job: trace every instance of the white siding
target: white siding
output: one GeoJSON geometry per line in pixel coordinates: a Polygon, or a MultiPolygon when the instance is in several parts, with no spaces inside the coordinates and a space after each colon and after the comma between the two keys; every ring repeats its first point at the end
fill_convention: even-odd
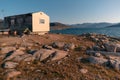
{"type": "Polygon", "coordinates": [[[36,12],[38,13],[33,13],[32,16],[32,32],[48,32],[50,29],[50,24],[49,26],[50,21],[49,20],[49,15],[48,17],[45,13],[41,12],[36,12]]]}

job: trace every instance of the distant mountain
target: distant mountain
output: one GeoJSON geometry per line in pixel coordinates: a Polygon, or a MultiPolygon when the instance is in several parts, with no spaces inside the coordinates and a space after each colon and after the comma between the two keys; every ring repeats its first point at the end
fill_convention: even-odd
{"type": "Polygon", "coordinates": [[[103,23],[87,23],[79,24],[75,24],[71,25],[71,26],[79,28],[105,28],[103,27],[114,25],[111,23],[101,22],[103,23]]]}
{"type": "MultiPolygon", "coordinates": [[[[104,22],[98,23],[89,23],[75,24],[69,25],[57,22],[53,22],[51,23],[50,24],[50,29],[53,30],[60,30],[70,28],[101,28],[108,27],[109,25],[109,27],[114,25],[118,26],[116,24],[104,22]]],[[[120,27],[120,22],[119,25],[120,27]]]]}
{"type": "Polygon", "coordinates": [[[110,27],[120,27],[120,23],[115,24],[110,26],[106,26],[109,28],[110,27]]]}
{"type": "Polygon", "coordinates": [[[71,26],[57,22],[53,22],[51,23],[50,24],[50,29],[53,30],[60,30],[65,29],[73,27],[71,26]]]}

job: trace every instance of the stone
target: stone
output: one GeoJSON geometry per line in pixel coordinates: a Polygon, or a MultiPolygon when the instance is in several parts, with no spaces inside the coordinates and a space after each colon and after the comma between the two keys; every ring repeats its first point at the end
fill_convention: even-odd
{"type": "Polygon", "coordinates": [[[120,57],[118,56],[108,56],[109,61],[109,65],[116,70],[120,70],[120,57]]]}
{"type": "Polygon", "coordinates": [[[86,69],[80,69],[80,72],[83,74],[87,73],[89,71],[86,69]]]}
{"type": "Polygon", "coordinates": [[[59,60],[67,56],[68,54],[68,52],[60,50],[56,51],[53,55],[52,53],[53,57],[51,60],[53,61],[54,60],[59,60]]]}
{"type": "Polygon", "coordinates": [[[98,46],[93,46],[93,50],[96,51],[100,51],[102,49],[98,46]]]}
{"type": "Polygon", "coordinates": [[[120,60],[116,60],[118,59],[114,60],[110,60],[109,63],[110,61],[110,66],[114,67],[113,68],[113,69],[118,70],[120,70],[120,60]]]}
{"type": "Polygon", "coordinates": [[[11,69],[11,68],[15,68],[19,65],[17,64],[19,63],[8,61],[2,64],[3,69],[4,68],[11,69]]]}
{"type": "Polygon", "coordinates": [[[54,42],[53,44],[52,42],[52,47],[55,48],[63,48],[65,44],[66,43],[60,42],[54,42]]]}
{"type": "Polygon", "coordinates": [[[65,50],[66,48],[71,50],[75,49],[75,45],[72,43],[68,44],[65,44],[64,47],[65,50]]]}
{"type": "Polygon", "coordinates": [[[13,59],[14,58],[17,56],[25,54],[23,51],[17,50],[12,53],[9,53],[7,54],[5,59],[4,60],[4,61],[13,59]]]}
{"type": "Polygon", "coordinates": [[[89,58],[88,56],[88,61],[91,63],[96,64],[100,64],[101,65],[107,63],[109,61],[107,59],[95,57],[94,56],[90,56],[89,58]]]}
{"type": "Polygon", "coordinates": [[[12,70],[5,73],[5,79],[3,80],[10,80],[12,78],[13,79],[14,77],[14,80],[17,80],[15,79],[19,74],[20,76],[21,72],[16,70],[12,70]]]}
{"type": "Polygon", "coordinates": [[[104,45],[107,51],[110,52],[116,52],[116,48],[117,48],[114,43],[105,43],[104,45]]]}
{"type": "Polygon", "coordinates": [[[97,42],[100,40],[97,38],[92,38],[91,37],[92,41],[97,42]]]}
{"type": "Polygon", "coordinates": [[[116,44],[116,48],[117,46],[116,51],[116,52],[120,52],[120,44],[116,44]]]}
{"type": "Polygon", "coordinates": [[[95,57],[100,57],[101,55],[101,53],[95,53],[95,57]]]}
{"type": "Polygon", "coordinates": [[[120,60],[120,57],[118,56],[113,56],[109,55],[106,57],[110,60],[120,60]]]}
{"type": "Polygon", "coordinates": [[[26,58],[22,61],[29,62],[34,61],[36,59],[32,56],[30,56],[26,58]]]}
{"type": "Polygon", "coordinates": [[[87,49],[86,54],[90,55],[94,55],[96,53],[100,53],[102,55],[109,56],[110,55],[115,56],[119,56],[120,58],[120,52],[110,52],[102,51],[98,51],[88,50],[87,49]]]}
{"type": "Polygon", "coordinates": [[[33,61],[34,59],[34,57],[30,54],[22,54],[24,55],[19,55],[13,58],[12,61],[18,62],[18,63],[22,61],[33,61]],[[30,58],[31,58],[31,59],[30,60],[30,58]]]}
{"type": "Polygon", "coordinates": [[[16,48],[14,47],[5,47],[1,48],[0,52],[1,50],[1,54],[6,54],[12,51],[16,50],[16,48]]]}
{"type": "Polygon", "coordinates": [[[55,50],[42,49],[40,49],[40,50],[35,52],[33,55],[34,58],[35,56],[35,60],[39,60],[42,61],[49,57],[51,54],[55,52],[55,50]]]}
{"type": "Polygon", "coordinates": [[[104,44],[104,45],[107,51],[112,52],[120,52],[120,44],[116,43],[108,43],[104,44]]]}
{"type": "Polygon", "coordinates": [[[52,50],[52,46],[44,45],[43,44],[42,48],[52,50]]]}

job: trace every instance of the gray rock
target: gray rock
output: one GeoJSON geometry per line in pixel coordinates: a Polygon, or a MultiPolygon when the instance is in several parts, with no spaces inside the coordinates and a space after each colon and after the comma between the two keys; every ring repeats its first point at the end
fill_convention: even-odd
{"type": "Polygon", "coordinates": [[[13,51],[17,49],[14,47],[4,47],[2,48],[1,48],[0,52],[1,50],[1,54],[6,54],[10,52],[11,51],[13,51]]]}
{"type": "Polygon", "coordinates": [[[42,49],[40,49],[40,50],[34,53],[33,56],[33,58],[34,56],[36,60],[38,60],[42,61],[49,57],[51,54],[55,52],[55,50],[42,49]]]}
{"type": "Polygon", "coordinates": [[[22,54],[24,55],[19,55],[13,58],[12,61],[18,62],[18,63],[22,61],[33,61],[34,59],[34,57],[30,54],[22,54]]]}
{"type": "Polygon", "coordinates": [[[45,49],[40,49],[40,50],[34,53],[33,56],[35,59],[35,60],[44,61],[45,60],[46,61],[50,60],[48,61],[59,60],[63,58],[67,55],[68,55],[68,52],[60,50],[55,49],[51,50],[45,49]]]}
{"type": "Polygon", "coordinates": [[[93,50],[96,51],[100,51],[102,49],[98,46],[93,46],[93,50]]]}
{"type": "Polygon", "coordinates": [[[106,56],[110,55],[115,56],[119,56],[120,58],[120,53],[118,52],[110,52],[102,51],[98,51],[88,50],[87,49],[86,54],[90,55],[94,55],[96,53],[101,53],[101,55],[105,55],[106,56]]]}
{"type": "Polygon", "coordinates": [[[118,59],[114,60],[111,60],[109,61],[111,66],[116,70],[120,70],[120,60],[116,60],[118,59]]]}
{"type": "Polygon", "coordinates": [[[104,44],[107,51],[112,52],[120,52],[120,44],[116,43],[109,43],[111,42],[104,44]]]}
{"type": "Polygon", "coordinates": [[[100,64],[101,65],[108,62],[108,60],[103,58],[93,57],[95,56],[90,56],[89,58],[88,56],[88,61],[91,63],[96,64],[100,64]]]}
{"type": "Polygon", "coordinates": [[[16,68],[16,67],[18,64],[19,63],[8,61],[2,64],[3,69],[4,68],[11,69],[12,68],[16,68]]]}
{"type": "Polygon", "coordinates": [[[53,44],[52,42],[52,47],[55,48],[63,48],[65,44],[66,43],[60,42],[54,42],[53,44]]]}
{"type": "Polygon", "coordinates": [[[42,48],[52,50],[53,49],[52,46],[44,45],[43,44],[42,48]]]}
{"type": "Polygon", "coordinates": [[[4,61],[13,59],[14,58],[17,56],[25,54],[23,51],[17,50],[12,53],[9,53],[7,54],[5,59],[4,60],[4,61]]]}
{"type": "Polygon", "coordinates": [[[116,70],[120,70],[120,57],[116,56],[108,56],[109,60],[109,62],[110,66],[111,66],[116,70]]]}
{"type": "Polygon", "coordinates": [[[116,52],[117,45],[116,47],[115,43],[105,43],[104,45],[107,51],[110,52],[116,52]]]}
{"type": "Polygon", "coordinates": [[[120,52],[120,44],[116,44],[116,48],[117,46],[116,51],[116,52],[120,52]]]}
{"type": "Polygon", "coordinates": [[[75,45],[72,43],[68,44],[66,44],[64,45],[64,49],[68,48],[66,49],[71,49],[71,50],[75,49],[75,45]]]}
{"type": "Polygon", "coordinates": [[[34,61],[36,59],[32,56],[28,56],[30,57],[26,57],[23,61],[28,62],[34,61]]]}
{"type": "MultiPolygon", "coordinates": [[[[52,61],[55,60],[59,60],[67,56],[68,54],[68,52],[60,50],[57,50],[54,54],[53,58],[51,59],[52,61]]],[[[52,55],[53,55],[53,54],[52,53],[52,55]]]]}
{"type": "Polygon", "coordinates": [[[101,55],[101,53],[95,53],[95,57],[100,57],[101,55]]]}

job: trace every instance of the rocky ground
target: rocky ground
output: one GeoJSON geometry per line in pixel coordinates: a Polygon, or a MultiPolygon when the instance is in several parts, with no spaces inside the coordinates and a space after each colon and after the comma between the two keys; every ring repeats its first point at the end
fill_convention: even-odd
{"type": "Polygon", "coordinates": [[[16,36],[9,36],[1,35],[0,38],[0,66],[1,64],[0,71],[0,80],[120,80],[120,52],[120,40],[119,38],[115,38],[104,35],[98,34],[93,34],[87,33],[89,34],[84,34],[76,36],[74,35],[53,34],[37,35],[23,35],[22,37],[16,36]]]}

